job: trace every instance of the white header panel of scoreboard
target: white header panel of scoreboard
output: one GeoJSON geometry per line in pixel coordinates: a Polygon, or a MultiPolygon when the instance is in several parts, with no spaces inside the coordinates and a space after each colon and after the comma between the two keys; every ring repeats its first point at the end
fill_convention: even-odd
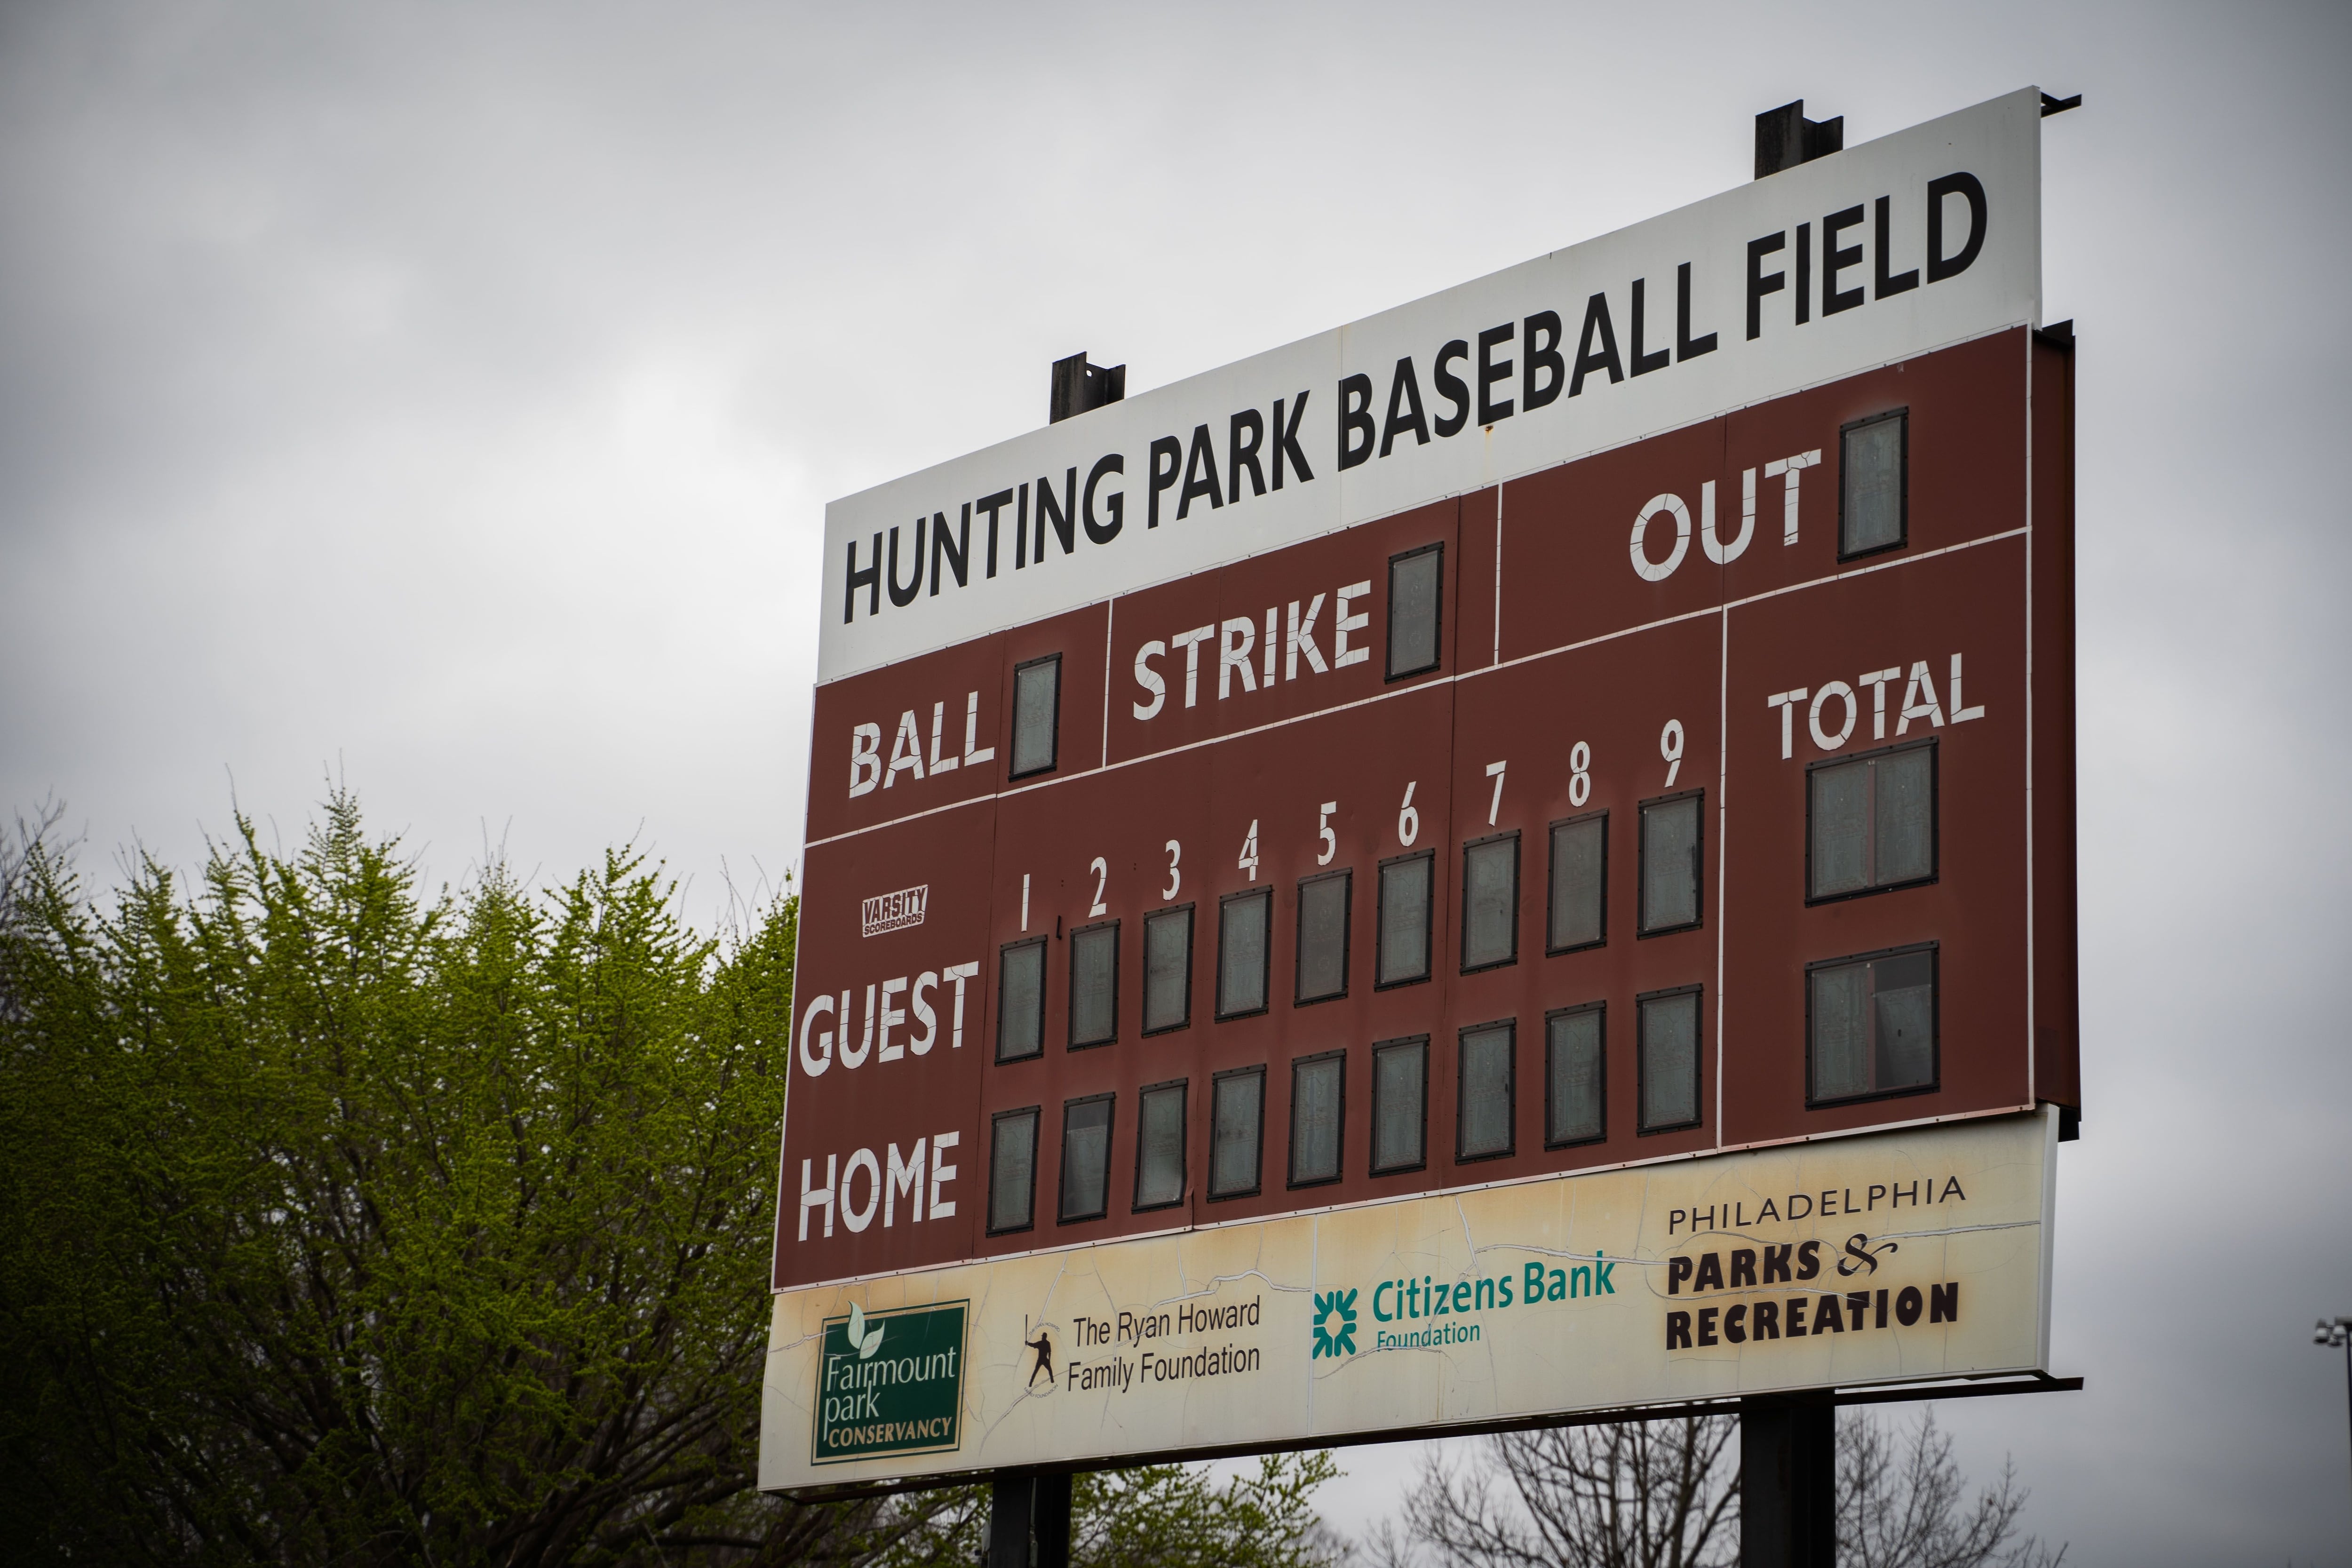
{"type": "Polygon", "coordinates": [[[1878,140],[1378,315],[1101,408],[835,502],[827,509],[819,680],[832,679],[1542,468],[1987,332],[2040,320],[2039,93],[2030,89],[1878,140]]]}

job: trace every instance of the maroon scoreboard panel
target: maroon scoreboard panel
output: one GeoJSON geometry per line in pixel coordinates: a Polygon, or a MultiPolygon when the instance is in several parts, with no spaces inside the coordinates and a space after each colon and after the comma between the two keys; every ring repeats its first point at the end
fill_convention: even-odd
{"type": "Polygon", "coordinates": [[[2078,1101],[2074,973],[2070,339],[2018,327],[1848,376],[1624,446],[820,686],[800,945],[800,1022],[774,1281],[789,1286],[1428,1191],[2078,1101]]]}
{"type": "Polygon", "coordinates": [[[806,1496],[964,1475],[1370,1440],[1800,1391],[2046,1373],[2056,1142],[2078,1108],[2074,885],[2073,335],[2040,323],[2039,93],[2027,89],[1360,321],[1107,405],[840,500],[828,508],[791,1073],[782,1135],[760,1484],[806,1496]]]}

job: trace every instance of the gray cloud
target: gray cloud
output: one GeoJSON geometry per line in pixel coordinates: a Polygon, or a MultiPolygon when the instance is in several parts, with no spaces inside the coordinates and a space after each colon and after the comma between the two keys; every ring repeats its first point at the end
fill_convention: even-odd
{"type": "MultiPolygon", "coordinates": [[[[19,807],[55,789],[102,853],[135,837],[184,866],[238,799],[292,831],[335,768],[450,878],[507,830],[517,860],[557,871],[640,832],[713,910],[722,862],[740,882],[793,863],[805,781],[815,541],[824,500],[1039,423],[1049,360],[1084,347],[1154,385],[1712,193],[1745,178],[1751,113],[1800,93],[1863,139],[2034,80],[2087,100],[2047,128],[2047,298],[2081,329],[2081,624],[2086,1136],[2063,1161],[2055,1353],[2089,1393],[1956,1405],[1947,1415],[1978,1471],[2015,1452],[2040,1529],[2086,1564],[2347,1560],[2344,1370],[2306,1342],[2311,1316],[2352,1310],[2352,1072],[2335,1002],[2347,941],[2345,506],[2347,16],[2340,7],[1564,8],[866,9],[81,5],[0,13],[0,554],[12,592],[0,627],[0,785],[19,807]]],[[[1360,1450],[1341,1497],[1355,1516],[1383,1508],[1410,1453],[1360,1450]]]]}

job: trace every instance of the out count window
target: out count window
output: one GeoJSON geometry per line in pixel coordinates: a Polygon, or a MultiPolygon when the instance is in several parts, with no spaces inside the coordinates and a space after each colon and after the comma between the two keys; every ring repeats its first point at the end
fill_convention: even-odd
{"type": "Polygon", "coordinates": [[[1840,521],[1840,558],[1844,559],[1900,546],[1907,538],[1907,409],[1897,409],[1847,425],[1842,431],[1840,521]]]}

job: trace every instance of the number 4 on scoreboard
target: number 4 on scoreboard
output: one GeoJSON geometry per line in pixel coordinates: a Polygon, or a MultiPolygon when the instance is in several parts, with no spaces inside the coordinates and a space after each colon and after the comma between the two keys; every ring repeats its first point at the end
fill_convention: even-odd
{"type": "Polygon", "coordinates": [[[1247,871],[1251,882],[1255,882],[1259,863],[1258,837],[1260,826],[1255,818],[1249,826],[1237,864],[1238,868],[1247,871]]]}

